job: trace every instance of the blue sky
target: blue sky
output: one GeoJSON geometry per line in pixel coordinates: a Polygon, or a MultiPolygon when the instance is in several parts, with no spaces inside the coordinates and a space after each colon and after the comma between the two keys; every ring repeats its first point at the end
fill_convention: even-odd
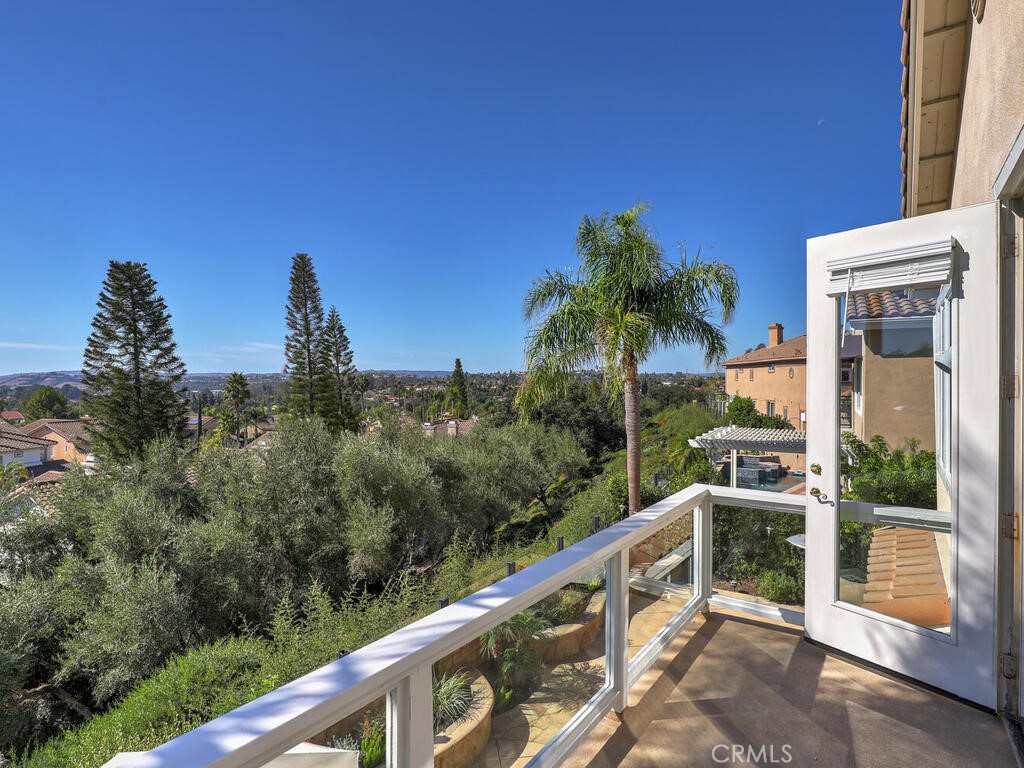
{"type": "MultiPolygon", "coordinates": [[[[764,341],[769,321],[783,322],[788,336],[805,331],[804,241],[809,236],[899,218],[900,3],[765,3],[666,3],[522,2],[513,3],[9,2],[0,5],[0,241],[5,289],[0,297],[0,372],[77,368],[108,259],[146,260],[171,310],[180,350],[191,371],[280,371],[289,257],[298,250],[312,254],[327,304],[337,304],[361,368],[447,368],[458,355],[469,371],[520,369],[522,362],[521,298],[534,275],[574,263],[573,238],[580,216],[651,201],[650,221],[669,252],[679,243],[735,265],[741,279],[741,309],[728,331],[732,353],[764,341]]],[[[699,351],[683,348],[659,352],[646,370],[702,370],[699,351]]]]}

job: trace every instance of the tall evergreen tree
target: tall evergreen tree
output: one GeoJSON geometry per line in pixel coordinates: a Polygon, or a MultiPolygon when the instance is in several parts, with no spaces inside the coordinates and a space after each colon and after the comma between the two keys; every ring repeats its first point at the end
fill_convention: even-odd
{"type": "Polygon", "coordinates": [[[327,356],[324,349],[323,338],[324,318],[319,285],[309,254],[298,253],[293,257],[286,315],[287,334],[285,341],[285,373],[289,376],[288,387],[289,407],[294,414],[306,417],[324,413],[333,397],[327,370],[327,356]]]}
{"type": "Polygon", "coordinates": [[[223,394],[226,402],[232,406],[235,417],[236,433],[239,437],[239,443],[244,444],[245,428],[242,421],[242,408],[251,398],[251,394],[248,380],[242,372],[233,372],[228,377],[225,383],[223,394]]]}
{"type": "Polygon", "coordinates": [[[186,424],[186,389],[181,386],[186,367],[178,355],[166,303],[157,292],[157,285],[144,263],[111,261],[99,297],[83,360],[84,408],[93,419],[86,425],[100,451],[118,460],[139,456],[150,441],[161,436],[180,436],[186,424]]]}
{"type": "Polygon", "coordinates": [[[324,414],[329,425],[354,431],[358,426],[358,416],[353,400],[356,370],[352,362],[353,357],[346,331],[335,306],[331,306],[323,330],[323,347],[332,390],[332,395],[328,403],[337,410],[330,414],[324,414]]]}
{"type": "Polygon", "coordinates": [[[452,412],[459,418],[464,418],[468,413],[468,393],[466,381],[460,358],[456,358],[453,373],[450,380],[448,399],[452,412]]]}

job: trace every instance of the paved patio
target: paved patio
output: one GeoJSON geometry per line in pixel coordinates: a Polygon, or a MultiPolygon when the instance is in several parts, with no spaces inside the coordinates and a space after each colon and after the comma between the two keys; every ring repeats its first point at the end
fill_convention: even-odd
{"type": "Polygon", "coordinates": [[[622,717],[608,716],[565,764],[574,768],[654,768],[729,765],[788,765],[797,768],[891,768],[895,766],[941,766],[981,768],[1017,768],[1002,721],[992,715],[852,663],[804,641],[798,628],[714,612],[709,619],[697,618],[634,689],[629,708],[622,717]]]}

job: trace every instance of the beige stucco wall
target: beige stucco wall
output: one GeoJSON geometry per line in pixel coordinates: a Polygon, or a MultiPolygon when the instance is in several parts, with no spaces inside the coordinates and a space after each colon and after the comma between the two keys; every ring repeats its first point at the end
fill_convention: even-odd
{"type": "Polygon", "coordinates": [[[86,460],[87,455],[78,450],[74,444],[55,432],[51,431],[47,431],[40,436],[46,439],[51,440],[56,443],[51,450],[51,458],[55,460],[62,460],[74,463],[81,463],[86,460]]]}
{"type": "Polygon", "coordinates": [[[863,361],[863,425],[858,432],[866,442],[875,435],[882,435],[892,449],[902,448],[907,437],[918,438],[920,450],[935,451],[934,396],[933,361],[930,355],[907,357],[883,357],[878,353],[882,332],[869,330],[864,334],[863,361]]]}
{"type": "Polygon", "coordinates": [[[800,412],[806,410],[806,365],[804,361],[782,361],[775,363],[775,371],[770,374],[768,364],[764,363],[744,366],[737,377],[738,366],[727,368],[725,379],[726,392],[731,396],[753,398],[760,413],[766,413],[766,403],[770,400],[775,401],[775,414],[781,416],[784,408],[788,408],[789,422],[797,429],[801,428],[800,412]],[[795,373],[792,379],[788,374],[791,367],[795,373]],[[754,378],[750,381],[750,371],[754,371],[754,378]]]}
{"type": "Polygon", "coordinates": [[[1019,0],[986,0],[983,21],[972,20],[969,54],[963,93],[960,131],[953,183],[952,206],[957,207],[992,200],[992,186],[1002,167],[1010,149],[1024,125],[1024,4],[1019,0]]]}

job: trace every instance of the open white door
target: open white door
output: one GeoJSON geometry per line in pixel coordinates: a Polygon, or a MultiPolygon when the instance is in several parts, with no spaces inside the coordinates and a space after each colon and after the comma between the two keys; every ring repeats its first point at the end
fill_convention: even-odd
{"type": "Polygon", "coordinates": [[[998,203],[986,203],[808,240],[808,490],[806,514],[806,632],[811,639],[990,708],[996,708],[997,619],[996,572],[1000,424],[998,203]],[[840,428],[840,399],[852,408],[840,428]]]}

